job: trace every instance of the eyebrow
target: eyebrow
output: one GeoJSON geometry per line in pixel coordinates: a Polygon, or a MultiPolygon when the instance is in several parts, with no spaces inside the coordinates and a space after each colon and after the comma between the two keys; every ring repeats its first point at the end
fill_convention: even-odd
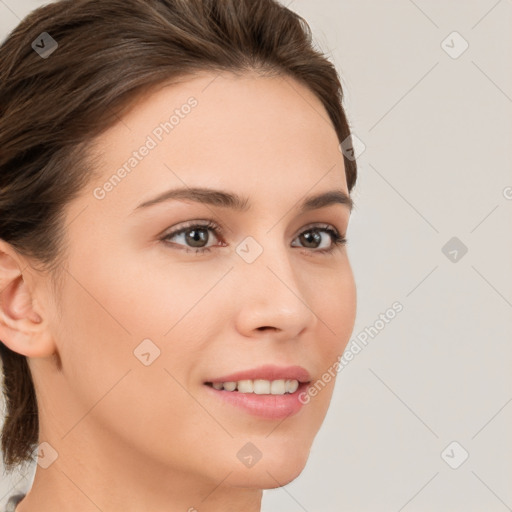
{"type": "MultiPolygon", "coordinates": [[[[183,188],[169,190],[153,198],[138,205],[135,211],[160,203],[172,200],[188,200],[196,202],[208,204],[213,206],[227,208],[243,212],[250,209],[249,199],[232,192],[208,188],[197,187],[189,188],[191,187],[183,188]]],[[[322,208],[335,204],[341,204],[347,206],[351,213],[354,205],[352,198],[347,193],[342,190],[331,190],[307,197],[298,207],[300,213],[322,208]]]]}

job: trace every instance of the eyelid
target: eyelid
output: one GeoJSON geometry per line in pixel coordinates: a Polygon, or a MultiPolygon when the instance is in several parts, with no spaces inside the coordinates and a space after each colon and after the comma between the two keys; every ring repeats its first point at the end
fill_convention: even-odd
{"type": "Polygon", "coordinates": [[[178,228],[168,228],[158,237],[160,238],[180,234],[185,231],[194,227],[209,228],[215,231],[219,234],[224,234],[224,230],[219,224],[214,221],[210,219],[198,219],[200,220],[187,221],[178,228]]]}

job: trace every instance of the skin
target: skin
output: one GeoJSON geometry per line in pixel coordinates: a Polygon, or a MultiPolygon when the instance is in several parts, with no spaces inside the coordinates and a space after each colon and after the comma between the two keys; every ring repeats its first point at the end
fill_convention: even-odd
{"type": "MultiPolygon", "coordinates": [[[[320,101],[309,89],[286,76],[216,74],[202,73],[174,85],[166,85],[136,103],[123,119],[97,139],[97,178],[65,208],[67,252],[60,293],[54,296],[48,275],[34,270],[32,263],[0,239],[1,311],[0,338],[8,347],[27,357],[38,397],[41,442],[47,442],[59,455],[48,468],[38,467],[32,489],[17,507],[17,512],[81,511],[260,511],[262,490],[282,486],[296,478],[305,466],[312,442],[327,412],[334,385],[334,379],[298,413],[283,420],[261,419],[212,397],[203,384],[206,379],[268,364],[305,366],[315,382],[341,355],[352,333],[356,312],[356,288],[345,245],[321,255],[299,238],[309,224],[328,224],[345,236],[351,211],[341,203],[300,214],[297,207],[305,196],[333,189],[348,192],[342,155],[336,134],[320,101]],[[101,201],[93,195],[164,120],[194,95],[199,104],[101,201]],[[252,208],[244,212],[177,199],[134,211],[141,202],[184,185],[220,188],[247,197],[252,208]],[[158,238],[190,221],[212,220],[224,228],[222,236],[208,230],[210,252],[196,255],[182,249],[193,248],[183,235],[176,235],[167,245],[158,238]],[[249,235],[264,249],[255,262],[247,263],[234,250],[249,235]],[[160,356],[146,367],[133,352],[148,337],[160,349],[160,356]],[[249,469],[239,461],[236,453],[249,441],[261,451],[262,459],[249,469]]],[[[328,233],[320,230],[322,248],[333,244],[328,233]]]]}

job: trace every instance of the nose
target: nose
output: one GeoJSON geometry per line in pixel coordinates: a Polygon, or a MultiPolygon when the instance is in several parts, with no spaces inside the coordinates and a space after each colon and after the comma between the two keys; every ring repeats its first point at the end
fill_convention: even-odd
{"type": "Polygon", "coordinates": [[[267,236],[267,242],[263,247],[263,252],[251,263],[247,263],[242,257],[237,263],[234,270],[235,279],[238,284],[237,302],[237,327],[240,333],[248,337],[265,336],[270,332],[273,338],[280,339],[289,339],[296,338],[306,329],[315,329],[318,317],[308,302],[312,300],[311,291],[317,289],[308,277],[307,273],[301,272],[300,264],[293,256],[285,245],[273,241],[267,236]]]}

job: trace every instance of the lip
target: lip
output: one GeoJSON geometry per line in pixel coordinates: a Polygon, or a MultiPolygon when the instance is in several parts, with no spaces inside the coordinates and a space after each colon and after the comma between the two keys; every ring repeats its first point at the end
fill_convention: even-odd
{"type": "Polygon", "coordinates": [[[208,393],[225,403],[232,405],[254,416],[274,420],[283,419],[298,413],[305,404],[299,400],[299,395],[307,389],[311,381],[311,377],[308,371],[300,366],[291,366],[285,367],[273,365],[265,365],[259,367],[209,379],[203,383],[208,393]],[[299,380],[299,388],[293,393],[286,393],[282,395],[243,393],[236,391],[218,390],[207,384],[223,382],[236,382],[242,380],[256,380],[254,379],[273,380],[299,380]]]}
{"type": "Polygon", "coordinates": [[[286,393],[283,395],[278,395],[264,394],[260,395],[253,393],[241,393],[237,391],[217,390],[209,385],[204,384],[207,393],[211,393],[213,397],[217,398],[228,404],[232,405],[254,416],[271,420],[280,420],[298,413],[305,404],[299,400],[299,395],[308,388],[309,383],[305,382],[300,384],[297,390],[293,393],[286,393]]]}
{"type": "Polygon", "coordinates": [[[222,376],[213,378],[204,382],[216,383],[221,382],[236,382],[242,380],[252,380],[256,379],[269,380],[296,380],[300,383],[311,382],[311,377],[308,371],[304,368],[300,366],[291,366],[285,367],[273,365],[264,365],[259,367],[222,376]]]}

